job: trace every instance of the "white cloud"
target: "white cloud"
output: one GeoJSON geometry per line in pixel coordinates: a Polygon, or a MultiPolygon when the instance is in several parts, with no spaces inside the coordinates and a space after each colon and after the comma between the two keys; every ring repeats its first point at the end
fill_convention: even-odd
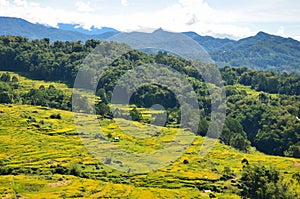
{"type": "Polygon", "coordinates": [[[296,40],[300,41],[300,36],[294,36],[293,38],[296,40]]]}
{"type": "Polygon", "coordinates": [[[77,1],[75,4],[76,7],[79,12],[87,12],[92,11],[92,8],[90,6],[90,2],[87,2],[77,1]]]}
{"type": "Polygon", "coordinates": [[[276,33],[276,35],[283,36],[285,36],[285,28],[282,26],[281,26],[276,33]]]}
{"type": "Polygon", "coordinates": [[[128,6],[129,4],[128,5],[128,0],[121,0],[121,4],[124,6],[128,6]]]}
{"type": "MultiPolygon", "coordinates": [[[[287,5],[281,0],[277,0],[272,5],[271,0],[260,1],[256,0],[246,3],[246,5],[239,3],[238,5],[215,8],[211,6],[209,0],[179,0],[175,3],[166,7],[156,10],[140,11],[138,7],[128,6],[128,0],[121,0],[121,5],[111,4],[110,10],[119,10],[118,14],[112,14],[108,9],[97,13],[95,5],[100,2],[103,7],[104,1],[99,1],[91,0],[87,2],[78,0],[75,4],[76,9],[69,7],[65,7],[55,8],[46,3],[33,3],[32,0],[0,0],[0,16],[6,16],[19,17],[30,21],[56,26],[58,22],[65,23],[74,23],[79,24],[84,28],[88,29],[93,25],[97,27],[108,26],[124,31],[141,30],[153,30],[161,27],[166,30],[179,32],[186,31],[194,31],[202,35],[207,35],[223,37],[241,38],[255,34],[257,30],[253,31],[248,26],[265,22],[276,22],[276,20],[295,22],[300,21],[299,12],[296,15],[297,6],[291,6],[292,8],[288,13],[287,5]]],[[[282,27],[277,33],[283,35],[289,32],[282,27]]],[[[290,3],[292,0],[285,0],[290,3]]],[[[300,35],[300,32],[293,34],[300,35]]],[[[154,0],[153,4],[158,2],[154,0]]],[[[284,21],[280,24],[284,25],[284,21]]]]}
{"type": "Polygon", "coordinates": [[[28,6],[28,2],[25,0],[14,0],[14,2],[13,2],[16,6],[21,7],[27,7],[28,6]]]}
{"type": "Polygon", "coordinates": [[[10,2],[7,0],[2,1],[0,4],[0,15],[3,16],[17,17],[22,18],[34,23],[40,23],[55,27],[56,27],[58,22],[67,23],[79,23],[82,25],[87,26],[92,25],[92,20],[91,22],[92,17],[89,13],[79,13],[76,11],[67,11],[63,9],[57,9],[52,7],[46,6],[41,6],[40,4],[36,3],[26,0],[17,0],[10,2]]]}
{"type": "Polygon", "coordinates": [[[251,32],[249,28],[245,27],[241,27],[233,25],[229,22],[236,21],[235,16],[231,13],[226,13],[226,15],[213,9],[203,0],[180,0],[176,3],[164,9],[149,13],[134,13],[130,15],[124,15],[112,16],[109,21],[117,28],[124,31],[143,30],[150,30],[161,27],[166,30],[174,31],[178,32],[187,31],[194,31],[198,33],[203,35],[224,36],[230,36],[233,38],[239,38],[255,34],[256,33],[251,32]],[[120,19],[123,21],[120,24],[120,19]]]}
{"type": "Polygon", "coordinates": [[[4,7],[8,7],[9,6],[9,2],[6,0],[0,0],[0,8],[4,7]]]}

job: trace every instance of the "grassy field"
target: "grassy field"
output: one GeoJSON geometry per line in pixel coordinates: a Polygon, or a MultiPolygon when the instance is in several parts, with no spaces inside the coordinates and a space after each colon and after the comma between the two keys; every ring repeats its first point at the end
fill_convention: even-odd
{"type": "MultiPolygon", "coordinates": [[[[238,175],[242,167],[241,160],[245,158],[252,164],[262,164],[278,168],[283,174],[288,183],[291,179],[291,175],[300,170],[300,160],[298,159],[270,156],[254,151],[244,154],[228,146],[218,143],[206,157],[198,157],[203,137],[197,137],[192,144],[181,157],[175,160],[172,164],[148,173],[121,172],[110,167],[91,155],[83,143],[82,138],[78,135],[73,121],[74,117],[72,112],[25,105],[0,105],[1,116],[0,127],[0,156],[1,164],[13,169],[14,175],[5,175],[0,177],[0,195],[4,198],[11,198],[19,194],[24,198],[75,198],[79,197],[90,198],[113,197],[146,198],[144,197],[154,198],[208,198],[209,193],[203,193],[205,189],[215,190],[214,194],[223,198],[239,198],[231,193],[237,190],[236,185],[229,180],[220,180],[224,170],[228,168],[238,175]],[[59,165],[67,167],[75,164],[87,176],[79,177],[71,175],[52,174],[53,167],[59,165]],[[49,115],[61,113],[62,119],[51,119],[49,115]],[[184,160],[188,160],[188,164],[183,164],[184,160]]],[[[121,148],[136,153],[141,153],[157,149],[161,142],[169,142],[176,131],[171,129],[163,129],[166,133],[155,140],[151,137],[144,139],[138,139],[123,132],[132,132],[133,126],[141,132],[147,133],[147,125],[119,119],[121,121],[99,120],[105,136],[110,133],[121,138],[116,144],[121,148]]],[[[299,185],[293,184],[299,191],[299,185]]],[[[88,127],[85,131],[89,131],[88,127]]]]}
{"type": "MultiPolygon", "coordinates": [[[[83,114],[75,114],[71,112],[28,105],[0,104],[0,170],[9,169],[11,173],[0,175],[0,198],[31,198],[35,199],[50,198],[209,198],[210,193],[204,190],[211,190],[213,195],[220,198],[238,198],[238,184],[237,179],[243,166],[241,162],[245,157],[252,164],[260,164],[275,167],[281,172],[287,182],[300,194],[300,184],[291,183],[292,174],[300,170],[300,159],[265,155],[253,149],[248,153],[243,153],[218,142],[207,156],[203,157],[199,156],[204,137],[196,137],[189,146],[189,137],[183,139],[189,132],[172,128],[166,128],[120,119],[111,120],[83,114]],[[170,163],[147,172],[136,172],[133,168],[130,172],[127,168],[130,163],[127,156],[112,159],[115,149],[127,151],[134,155],[150,154],[169,146],[169,152],[159,156],[144,156],[149,160],[160,157],[162,162],[170,163]],[[228,180],[222,179],[224,171],[234,173],[236,177],[228,180]],[[60,114],[62,119],[51,119],[52,114],[60,114]],[[176,148],[178,145],[186,147],[184,152],[176,148]],[[73,171],[72,175],[62,169],[73,171]],[[176,140],[180,134],[182,139],[176,140]],[[116,137],[120,138],[115,142],[116,137]]],[[[72,90],[64,84],[40,81],[34,81],[14,73],[10,76],[17,76],[23,86],[17,92],[26,92],[33,88],[38,88],[42,85],[46,86],[53,85],[71,95],[72,90]]],[[[161,111],[139,109],[145,117],[151,118],[151,114],[163,113],[161,111]]],[[[259,93],[245,87],[238,88],[250,92],[256,97],[259,93]]],[[[129,110],[125,107],[117,106],[121,111],[129,110]]],[[[131,163],[133,167],[138,166],[131,163]]]]}
{"type": "MultiPolygon", "coordinates": [[[[260,93],[262,93],[253,89],[251,89],[251,86],[247,86],[240,84],[236,84],[234,85],[239,91],[243,91],[242,90],[246,91],[247,95],[249,95],[255,97],[259,96],[260,93]]],[[[275,97],[274,98],[278,97],[278,94],[267,94],[270,95],[271,97],[275,97]]]]}

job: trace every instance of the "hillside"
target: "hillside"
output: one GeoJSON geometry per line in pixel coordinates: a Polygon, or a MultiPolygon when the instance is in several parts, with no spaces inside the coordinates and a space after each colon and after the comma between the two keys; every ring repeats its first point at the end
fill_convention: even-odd
{"type": "Polygon", "coordinates": [[[226,39],[221,39],[205,36],[201,36],[192,32],[183,33],[192,38],[205,48],[216,63],[221,66],[243,66],[258,70],[265,70],[281,72],[294,72],[299,73],[300,71],[299,65],[300,61],[300,42],[290,38],[285,38],[278,36],[268,34],[263,32],[259,32],[254,36],[242,39],[237,41],[226,39]]]}
{"type": "MultiPolygon", "coordinates": [[[[45,39],[31,41],[24,37],[0,36],[1,55],[0,71],[0,193],[3,198],[19,197],[40,198],[94,198],[101,197],[154,198],[238,198],[242,197],[255,198],[262,195],[267,199],[275,194],[283,198],[296,198],[299,194],[300,120],[300,76],[296,75],[237,68],[225,67],[220,70],[221,82],[214,82],[209,79],[212,71],[219,71],[215,65],[188,60],[159,51],[155,54],[146,54],[119,43],[93,40],[88,40],[84,43],[56,41],[52,43],[45,39]],[[188,96],[195,96],[195,106],[188,106],[194,101],[179,101],[185,98],[194,100],[188,96]],[[123,94],[132,91],[136,84],[136,88],[126,100],[123,94]],[[208,151],[210,145],[214,148],[203,158],[203,150],[208,151]],[[222,97],[217,93],[226,93],[226,102],[222,103],[222,97]],[[209,128],[221,123],[223,128],[209,128]],[[77,73],[85,75],[78,79],[77,73]],[[125,89],[117,92],[114,88],[125,89]],[[99,76],[99,80],[95,87],[95,81],[99,76]],[[186,84],[182,83],[181,79],[186,79],[186,84]],[[171,73],[166,73],[168,66],[171,73]],[[96,54],[91,53],[97,48],[96,54]]],[[[155,32],[156,36],[170,34],[160,30],[155,32]]],[[[126,34],[128,39],[136,34],[126,34]]],[[[149,37],[149,33],[142,36],[149,37]]]]}
{"type": "MultiPolygon", "coordinates": [[[[29,77],[41,80],[64,82],[73,87],[81,65],[85,61],[85,57],[96,47],[103,53],[107,51],[106,56],[115,55],[120,51],[128,49],[126,53],[115,59],[108,59],[97,54],[99,58],[90,65],[85,65],[83,80],[76,88],[93,89],[101,100],[96,103],[96,112],[109,118],[113,118],[113,112],[109,107],[109,103],[112,99],[113,93],[117,83],[124,89],[121,93],[127,93],[126,85],[145,85],[137,88],[128,102],[122,101],[122,97],[118,98],[118,103],[135,105],[140,108],[149,108],[156,104],[162,105],[166,110],[167,115],[163,121],[162,126],[181,125],[181,106],[189,103],[178,101],[179,97],[175,96],[174,93],[185,93],[179,98],[194,96],[201,115],[200,122],[192,107],[185,107],[185,114],[189,116],[186,125],[199,135],[207,135],[211,118],[212,110],[214,105],[225,116],[217,120],[223,123],[222,118],[225,123],[220,139],[226,144],[246,151],[250,144],[266,154],[299,157],[299,132],[300,124],[297,119],[300,115],[300,86],[299,75],[292,75],[250,70],[246,68],[234,68],[226,67],[220,70],[220,75],[225,86],[217,83],[204,81],[204,76],[197,71],[190,61],[161,52],[155,55],[150,55],[131,49],[125,45],[113,42],[103,42],[89,39],[84,45],[78,42],[55,42],[51,44],[48,40],[29,41],[24,38],[8,36],[0,38],[0,46],[2,50],[0,69],[12,71],[24,74],[29,77]],[[216,97],[221,100],[213,102],[209,93],[214,91],[210,88],[216,87],[227,94],[227,103],[221,101],[222,96],[216,97]],[[94,84],[94,74],[102,69],[103,62],[109,62],[96,87],[94,84]],[[171,78],[164,68],[158,67],[154,64],[162,64],[178,71],[179,75],[171,78]],[[142,82],[148,79],[153,80],[152,73],[159,74],[157,80],[164,83],[160,85],[149,82],[142,82]],[[141,65],[148,65],[141,72],[133,71],[141,65]],[[189,83],[184,85],[180,81],[186,77],[189,83]],[[192,90],[180,90],[185,89],[192,84],[192,90]],[[126,74],[131,76],[127,78],[121,77],[126,74]],[[142,80],[139,74],[144,74],[142,80]],[[252,96],[254,91],[259,93],[252,96]],[[248,94],[247,89],[252,89],[248,94]],[[238,135],[238,139],[232,138],[238,135]],[[128,70],[133,72],[128,74],[128,70]]],[[[0,84],[2,97],[0,102],[5,103],[20,102],[26,104],[47,106],[54,108],[90,113],[92,107],[86,102],[94,100],[85,95],[75,95],[76,102],[59,89],[52,86],[36,88],[26,94],[19,94],[18,89],[23,87],[15,81],[11,75],[4,73],[0,78],[4,82],[0,84]]],[[[205,77],[211,76],[211,71],[216,70],[215,65],[200,63],[198,66],[203,68],[205,77]]],[[[119,112],[118,117],[127,118],[131,116],[119,112]]],[[[143,120],[137,112],[135,118],[138,122],[143,120]]]]}
{"type": "MultiPolygon", "coordinates": [[[[115,197],[144,198],[145,194],[148,198],[171,198],[175,197],[186,198],[209,198],[209,193],[205,193],[204,189],[213,190],[214,196],[225,198],[240,198],[234,193],[238,193],[238,184],[237,180],[222,178],[225,171],[234,172],[237,179],[241,174],[241,170],[243,166],[242,160],[247,159],[250,164],[259,164],[276,167],[284,175],[286,183],[290,181],[293,173],[299,171],[300,159],[287,158],[274,156],[268,156],[253,150],[248,153],[242,153],[228,146],[218,143],[207,157],[203,158],[198,156],[203,138],[197,137],[184,155],[170,165],[149,173],[125,173],[112,169],[95,158],[85,148],[76,132],[73,120],[73,113],[69,112],[41,107],[24,105],[0,105],[1,115],[0,129],[1,143],[1,151],[0,155],[1,163],[0,170],[2,174],[0,178],[0,195],[4,198],[10,198],[16,195],[33,198],[54,198],[58,197],[75,198],[82,197],[87,198],[104,197],[115,197]],[[51,119],[50,114],[61,114],[62,119],[51,119]],[[75,168],[76,172],[71,175],[67,174],[69,168],[75,168]],[[183,161],[188,160],[187,164],[183,161]]],[[[111,131],[122,136],[122,132],[115,129],[114,121],[103,120],[99,122],[106,133],[111,131]]],[[[133,146],[133,140],[124,137],[117,145],[122,146],[124,141],[133,146]]],[[[127,124],[129,129],[131,121],[122,120],[121,123],[127,124]]],[[[295,183],[290,185],[299,191],[300,186],[295,183]]],[[[139,146],[147,147],[149,143],[145,142],[139,146]]],[[[138,153],[143,148],[135,148],[138,153]]]]}

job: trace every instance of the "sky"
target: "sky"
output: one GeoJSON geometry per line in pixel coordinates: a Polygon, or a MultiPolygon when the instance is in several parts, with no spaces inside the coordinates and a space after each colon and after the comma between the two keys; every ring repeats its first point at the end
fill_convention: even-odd
{"type": "Polygon", "coordinates": [[[285,37],[291,37],[300,41],[300,0],[190,0],[84,0],[0,0],[0,16],[19,17],[34,23],[38,23],[56,27],[58,23],[69,23],[80,24],[83,28],[88,29],[92,26],[99,27],[111,27],[121,31],[131,32],[132,31],[145,31],[149,32],[162,27],[164,30],[177,32],[192,31],[196,32],[201,35],[206,35],[223,38],[238,39],[254,35],[260,31],[285,37]]]}

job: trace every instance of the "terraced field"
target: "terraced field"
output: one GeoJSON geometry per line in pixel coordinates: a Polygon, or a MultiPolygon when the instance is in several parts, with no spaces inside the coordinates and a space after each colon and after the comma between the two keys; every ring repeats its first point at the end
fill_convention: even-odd
{"type": "MultiPolygon", "coordinates": [[[[37,106],[14,104],[0,104],[0,197],[5,198],[31,198],[35,199],[44,198],[209,198],[214,196],[221,198],[239,198],[238,193],[240,172],[243,166],[242,160],[247,159],[250,164],[261,164],[270,167],[275,167],[281,172],[289,186],[300,194],[300,185],[292,181],[292,175],[300,170],[300,159],[270,156],[258,152],[253,148],[246,154],[218,142],[207,156],[203,157],[199,156],[204,138],[196,136],[191,145],[186,144],[191,140],[185,139],[184,135],[191,134],[187,131],[156,126],[131,121],[119,118],[112,120],[84,114],[78,115],[71,112],[37,106]],[[161,156],[161,161],[172,162],[147,172],[138,172],[133,169],[128,169],[127,157],[114,158],[109,149],[103,150],[106,143],[110,143],[107,147],[116,147],[120,150],[124,150],[134,154],[150,154],[167,146],[171,147],[170,151],[161,156]],[[185,145],[185,151],[180,151],[176,154],[178,144],[185,145]],[[182,135],[182,139],[176,141],[176,135],[182,135]],[[61,119],[51,117],[59,114],[61,119]],[[96,153],[100,148],[102,153],[96,153]],[[79,124],[77,116],[81,118],[79,124]],[[175,139],[177,146],[173,145],[175,139]],[[233,177],[226,178],[228,174],[233,177]],[[174,155],[180,157],[174,159],[174,155]],[[95,146],[95,150],[90,149],[95,146]]],[[[38,88],[42,85],[46,86],[53,85],[57,88],[63,90],[71,95],[72,90],[63,84],[31,80],[14,73],[10,73],[17,76],[23,86],[18,92],[25,92],[33,88],[38,88]]],[[[151,114],[161,113],[161,111],[140,109],[145,117],[151,118],[151,114]]],[[[238,88],[245,89],[257,96],[250,88],[238,88]]],[[[118,108],[124,111],[126,107],[120,106],[118,108]]],[[[150,155],[148,159],[155,159],[150,155]]]]}
{"type": "MultiPolygon", "coordinates": [[[[20,195],[24,198],[70,198],[83,197],[87,198],[110,197],[119,197],[142,198],[146,196],[150,198],[192,198],[209,198],[209,193],[205,193],[204,190],[212,190],[215,195],[224,198],[239,198],[231,193],[237,189],[238,183],[234,180],[222,180],[223,173],[228,168],[238,176],[243,165],[240,161],[245,158],[252,164],[262,164],[275,167],[284,172],[285,180],[290,182],[292,173],[299,171],[300,165],[300,159],[288,158],[264,155],[254,150],[246,154],[238,151],[228,146],[218,143],[207,157],[198,157],[203,137],[197,137],[192,144],[181,157],[169,165],[148,173],[121,172],[110,167],[91,155],[78,135],[73,122],[73,113],[71,112],[25,105],[0,105],[1,114],[0,129],[0,152],[1,168],[11,168],[14,175],[2,175],[0,179],[0,193],[3,198],[12,198],[20,195]],[[66,168],[75,168],[78,173],[74,175],[57,174],[59,167],[66,168]],[[51,119],[50,114],[61,114],[62,119],[51,119]]],[[[121,136],[120,142],[116,143],[119,147],[141,153],[147,149],[152,150],[160,142],[152,140],[141,141],[134,139],[132,135],[126,137],[118,128],[114,128],[115,122],[108,120],[100,120],[101,126],[104,132],[121,136]],[[128,149],[128,142],[133,147],[128,149]]],[[[122,128],[131,128],[133,124],[141,131],[145,130],[144,124],[134,124],[130,121],[118,121],[118,124],[123,124],[122,128]]],[[[166,141],[172,137],[173,130],[169,129],[168,135],[162,136],[158,139],[166,141]]],[[[299,192],[299,185],[293,184],[299,192]]]]}

